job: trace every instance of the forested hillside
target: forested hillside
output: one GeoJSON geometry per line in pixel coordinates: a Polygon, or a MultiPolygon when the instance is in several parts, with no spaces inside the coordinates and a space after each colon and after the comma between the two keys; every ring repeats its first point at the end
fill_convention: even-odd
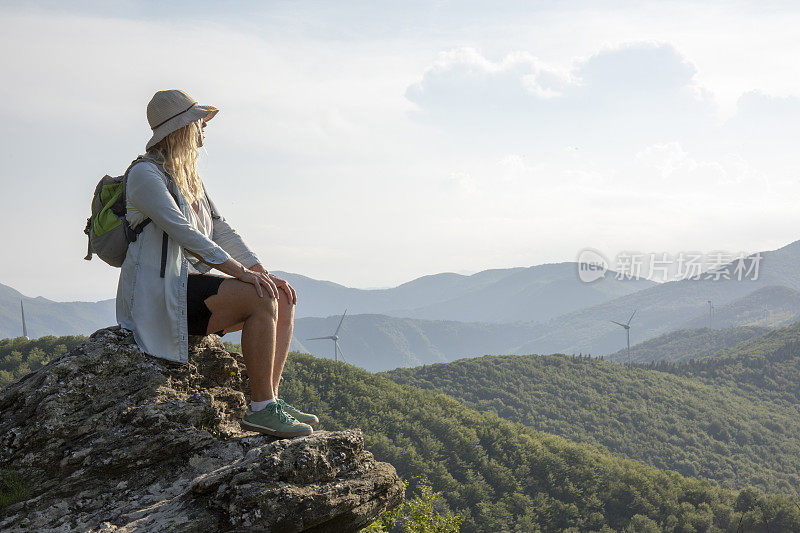
{"type": "Polygon", "coordinates": [[[393,370],[383,374],[395,381],[447,394],[482,412],[491,412],[509,420],[577,441],[604,446],[617,455],[639,460],[659,468],[673,469],[685,475],[705,477],[730,488],[751,484],[767,490],[796,493],[800,485],[800,423],[796,403],[760,399],[744,393],[732,383],[710,382],[636,366],[630,370],[620,364],[594,359],[560,355],[526,356],[489,356],[421,367],[393,370]]]}
{"type": "MultiPolygon", "coordinates": [[[[634,363],[645,363],[662,361],[679,362],[708,356],[725,349],[729,349],[749,339],[763,335],[773,329],[751,325],[731,328],[721,329],[700,328],[696,329],[683,329],[674,331],[634,345],[631,349],[631,358],[634,363]]],[[[627,363],[628,357],[626,348],[603,358],[609,360],[627,363]]]]}
{"type": "Polygon", "coordinates": [[[636,462],[614,457],[590,445],[578,444],[466,408],[463,404],[440,394],[398,384],[352,366],[293,352],[285,370],[281,396],[320,415],[320,429],[363,428],[369,450],[379,459],[391,462],[405,479],[427,476],[435,490],[442,490],[450,508],[467,516],[463,531],[565,531],[600,531],[604,528],[633,531],[706,531],[713,525],[725,531],[763,531],[766,523],[774,531],[800,528],[800,510],[791,496],[762,496],[754,489],[734,493],[703,481],[648,467],[636,462]]]}
{"type": "Polygon", "coordinates": [[[792,406],[796,409],[800,409],[800,321],[794,325],[779,329],[741,343],[731,349],[717,352],[713,356],[679,365],[660,365],[656,368],[714,385],[721,384],[735,387],[755,400],[759,399],[792,406]]]}
{"type": "Polygon", "coordinates": [[[85,340],[86,336],[67,336],[57,337],[50,335],[31,340],[21,337],[0,339],[0,388],[4,387],[13,381],[33,370],[40,368],[52,359],[68,351],[85,340]]]}
{"type": "MultiPolygon", "coordinates": [[[[724,329],[739,326],[758,326],[774,328],[788,326],[800,319],[800,291],[784,286],[768,286],[759,289],[743,297],[724,305],[714,305],[712,324],[715,329],[724,329]]],[[[699,324],[708,325],[709,315],[707,310],[685,321],[685,327],[690,328],[695,327],[699,324]]]]}

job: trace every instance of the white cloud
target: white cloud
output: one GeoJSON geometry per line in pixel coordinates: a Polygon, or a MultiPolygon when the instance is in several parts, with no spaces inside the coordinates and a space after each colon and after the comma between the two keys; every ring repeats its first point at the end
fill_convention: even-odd
{"type": "Polygon", "coordinates": [[[476,181],[471,177],[469,173],[461,171],[453,172],[443,180],[443,188],[447,193],[454,192],[459,195],[473,195],[478,192],[478,186],[476,181]]]}
{"type": "Polygon", "coordinates": [[[419,117],[423,120],[484,139],[489,132],[493,142],[503,144],[525,137],[550,149],[559,146],[597,146],[604,150],[613,149],[613,144],[664,142],[675,136],[710,126],[716,109],[708,92],[697,85],[695,68],[668,43],[628,43],[605,49],[573,63],[568,71],[547,65],[529,52],[513,52],[497,61],[491,61],[472,48],[462,48],[443,53],[418,82],[409,86],[405,96],[420,108],[419,117]]]}
{"type": "Polygon", "coordinates": [[[636,154],[635,162],[638,167],[636,173],[641,176],[650,174],[662,182],[671,186],[671,193],[677,192],[689,187],[696,194],[705,194],[719,197],[722,188],[737,185],[737,197],[745,186],[751,186],[759,193],[769,188],[769,183],[763,174],[759,173],[744,159],[736,154],[727,154],[716,160],[699,160],[692,156],[677,142],[652,145],[636,154]]]}
{"type": "Polygon", "coordinates": [[[570,83],[570,74],[547,65],[529,52],[511,52],[498,61],[494,62],[488,59],[473,47],[463,47],[441,52],[435,62],[424,74],[422,80],[408,87],[406,97],[413,102],[423,104],[431,99],[437,100],[441,93],[444,98],[441,103],[452,102],[453,93],[466,92],[468,97],[518,97],[530,94],[543,99],[554,98],[561,95],[561,88],[570,83]],[[494,94],[502,90],[505,94],[494,94]]]}

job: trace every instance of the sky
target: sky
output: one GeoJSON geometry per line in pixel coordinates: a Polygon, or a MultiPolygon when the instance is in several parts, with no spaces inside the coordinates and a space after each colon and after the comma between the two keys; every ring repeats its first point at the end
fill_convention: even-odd
{"type": "Polygon", "coordinates": [[[93,187],[104,174],[119,175],[143,149],[150,133],[144,110],[156,90],[178,88],[220,111],[208,125],[199,169],[212,199],[269,270],[281,270],[361,288],[394,286],[423,275],[575,261],[581,250],[592,247],[611,259],[622,252],[664,253],[773,250],[800,238],[800,61],[800,8],[788,2],[288,2],[0,2],[0,158],[0,220],[4,229],[0,282],[26,294],[61,301],[114,299],[119,272],[97,258],[87,262],[84,229],[93,187]]]}

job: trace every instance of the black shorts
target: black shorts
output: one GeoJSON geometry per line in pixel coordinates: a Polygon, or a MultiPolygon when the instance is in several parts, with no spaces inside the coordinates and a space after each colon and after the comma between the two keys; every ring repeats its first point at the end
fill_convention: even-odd
{"type": "MultiPolygon", "coordinates": [[[[205,303],[205,299],[212,295],[216,294],[222,281],[231,278],[210,274],[188,274],[187,289],[187,309],[188,335],[206,335],[211,312],[205,303]]],[[[218,335],[224,335],[224,330],[220,330],[214,333],[218,335]]]]}

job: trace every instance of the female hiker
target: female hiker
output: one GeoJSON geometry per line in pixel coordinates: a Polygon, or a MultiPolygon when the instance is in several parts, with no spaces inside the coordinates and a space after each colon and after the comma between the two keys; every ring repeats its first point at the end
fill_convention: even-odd
{"type": "Polygon", "coordinates": [[[150,218],[135,241],[131,243],[121,269],[116,302],[117,319],[120,326],[132,331],[136,342],[146,353],[174,361],[188,362],[188,335],[223,334],[242,330],[241,343],[253,398],[241,423],[243,428],[280,437],[289,437],[312,434],[311,424],[319,422],[315,415],[301,412],[278,397],[278,389],[292,334],[296,292],[286,281],[270,274],[236,231],[229,225],[206,193],[204,184],[197,172],[196,162],[206,123],[219,112],[214,106],[202,106],[182,90],[157,91],[147,106],[147,116],[153,135],[146,145],[147,153],[128,169],[126,191],[127,219],[132,228],[150,218]],[[212,267],[232,277],[208,274],[212,267]]]}

